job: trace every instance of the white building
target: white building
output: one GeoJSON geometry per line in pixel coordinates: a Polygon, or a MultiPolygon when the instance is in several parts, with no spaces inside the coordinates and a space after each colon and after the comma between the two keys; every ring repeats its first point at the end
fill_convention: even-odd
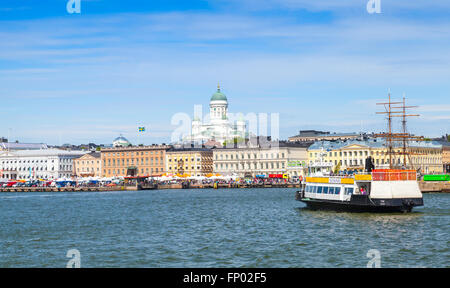
{"type": "Polygon", "coordinates": [[[246,125],[244,120],[240,119],[232,123],[228,117],[228,104],[227,97],[220,90],[220,86],[218,86],[217,92],[213,94],[210,100],[210,123],[202,123],[201,119],[195,118],[192,122],[191,136],[183,139],[188,142],[205,143],[211,140],[217,141],[222,144],[226,140],[231,140],[235,138],[246,138],[246,125]]]}
{"type": "Polygon", "coordinates": [[[218,173],[224,175],[236,175],[240,177],[254,177],[263,175],[267,177],[271,174],[286,174],[290,177],[297,176],[304,176],[306,171],[305,167],[296,167],[294,170],[291,166],[293,161],[302,163],[307,161],[307,148],[298,146],[284,146],[282,145],[278,147],[268,148],[255,147],[237,148],[219,148],[213,149],[213,163],[214,173],[218,173]]]}
{"type": "Polygon", "coordinates": [[[68,178],[73,176],[73,159],[83,155],[87,152],[79,151],[70,151],[55,149],[45,149],[43,150],[33,150],[7,151],[0,151],[0,178],[15,179],[49,179],[68,178]]]}

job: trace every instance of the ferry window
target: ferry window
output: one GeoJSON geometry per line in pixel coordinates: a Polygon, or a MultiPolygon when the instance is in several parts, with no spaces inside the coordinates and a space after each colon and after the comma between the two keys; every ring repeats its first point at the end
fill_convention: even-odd
{"type": "Polygon", "coordinates": [[[334,191],[335,187],[329,187],[329,192],[328,193],[330,194],[334,194],[334,191]]]}
{"type": "Polygon", "coordinates": [[[322,186],[318,186],[317,191],[317,193],[320,193],[318,194],[322,193],[322,189],[323,187],[322,186]]]}
{"type": "Polygon", "coordinates": [[[339,187],[335,187],[335,193],[336,195],[340,194],[340,192],[341,188],[339,187]]]}
{"type": "Polygon", "coordinates": [[[325,187],[327,186],[323,187],[323,194],[328,194],[328,191],[329,187],[325,187]]]}

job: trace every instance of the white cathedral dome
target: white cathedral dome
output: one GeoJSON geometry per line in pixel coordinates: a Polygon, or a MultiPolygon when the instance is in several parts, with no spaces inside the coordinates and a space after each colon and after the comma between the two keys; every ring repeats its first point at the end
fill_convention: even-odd
{"type": "Polygon", "coordinates": [[[115,139],[114,138],[113,145],[115,147],[124,147],[131,146],[131,144],[126,138],[121,135],[120,136],[115,139]]]}

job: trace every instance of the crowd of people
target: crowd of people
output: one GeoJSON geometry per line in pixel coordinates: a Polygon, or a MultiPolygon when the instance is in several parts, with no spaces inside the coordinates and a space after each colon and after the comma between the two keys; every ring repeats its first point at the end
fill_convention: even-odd
{"type": "Polygon", "coordinates": [[[242,185],[261,185],[284,184],[300,184],[301,178],[290,178],[286,179],[274,178],[248,178],[226,179],[211,179],[205,178],[207,179],[199,179],[201,180],[193,179],[182,179],[159,181],[155,181],[155,183],[160,184],[167,184],[188,183],[191,185],[201,184],[202,185],[209,185],[220,184],[231,185],[235,184],[242,185]]]}
{"type": "Polygon", "coordinates": [[[96,180],[82,179],[69,179],[48,181],[44,180],[25,181],[17,180],[11,180],[0,183],[0,187],[13,187],[11,188],[20,187],[95,187],[128,186],[139,185],[143,186],[152,185],[160,185],[181,184],[189,186],[194,185],[210,185],[212,186],[216,184],[225,185],[262,185],[285,184],[300,184],[302,177],[288,178],[266,178],[254,177],[240,178],[210,177],[212,178],[201,177],[196,179],[188,178],[170,178],[166,179],[147,177],[149,178],[111,179],[96,180]]]}

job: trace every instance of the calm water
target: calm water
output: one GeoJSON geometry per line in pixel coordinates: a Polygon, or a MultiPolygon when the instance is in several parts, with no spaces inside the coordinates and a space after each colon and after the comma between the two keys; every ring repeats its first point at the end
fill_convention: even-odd
{"type": "Polygon", "coordinates": [[[310,211],[304,208],[304,204],[294,200],[294,189],[232,189],[228,190],[181,190],[85,193],[20,193],[0,194],[0,267],[65,267],[68,260],[65,255],[69,249],[78,249],[81,254],[81,267],[366,267],[369,260],[366,255],[369,249],[378,249],[381,254],[381,267],[449,267],[449,246],[450,194],[424,194],[425,207],[416,209],[412,214],[357,214],[310,211]]]}

